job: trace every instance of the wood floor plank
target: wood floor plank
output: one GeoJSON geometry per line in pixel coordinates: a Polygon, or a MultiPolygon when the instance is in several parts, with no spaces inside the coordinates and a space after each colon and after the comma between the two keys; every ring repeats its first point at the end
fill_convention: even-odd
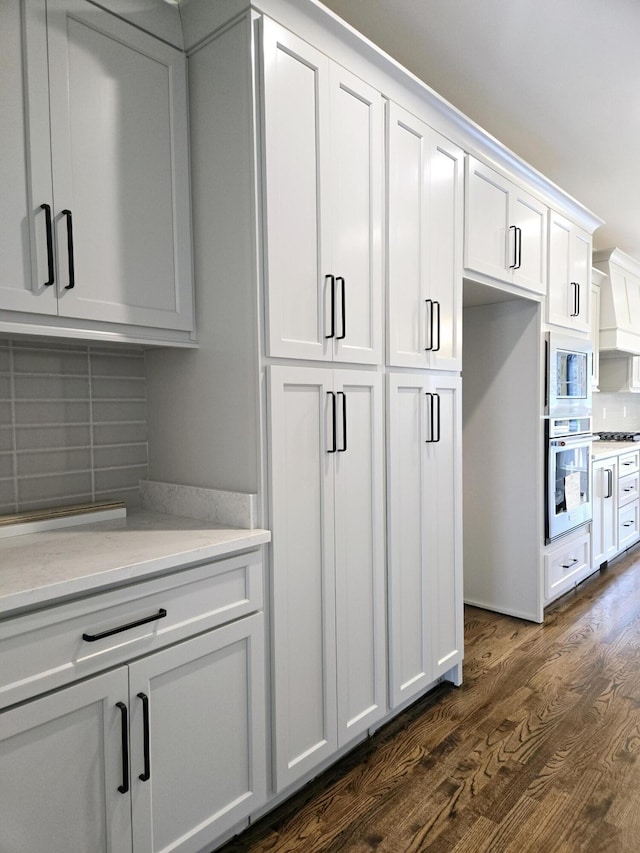
{"type": "Polygon", "coordinates": [[[551,606],[543,626],[469,607],[465,613],[464,681],[460,689],[444,684],[412,706],[280,808],[221,849],[220,853],[459,853],[579,853],[639,853],[640,844],[640,552],[639,546],[551,606]]]}

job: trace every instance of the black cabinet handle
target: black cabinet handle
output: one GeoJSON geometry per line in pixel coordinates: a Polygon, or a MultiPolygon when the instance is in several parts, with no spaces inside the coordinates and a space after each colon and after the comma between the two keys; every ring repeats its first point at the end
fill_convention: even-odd
{"type": "Polygon", "coordinates": [[[437,393],[426,392],[426,396],[430,402],[430,413],[429,417],[430,429],[430,437],[424,441],[426,443],[438,443],[441,439],[440,399],[440,395],[437,393]]]}
{"type": "Polygon", "coordinates": [[[325,281],[330,279],[330,333],[324,336],[326,339],[335,338],[335,276],[330,274],[325,276],[325,281]]]}
{"type": "Polygon", "coordinates": [[[509,231],[513,231],[514,238],[513,243],[513,262],[509,266],[510,269],[517,269],[517,226],[511,225],[509,227],[509,231]]]}
{"type": "Polygon", "coordinates": [[[332,405],[332,448],[328,448],[327,451],[329,453],[335,453],[337,450],[337,438],[336,401],[334,392],[328,391],[326,395],[331,397],[332,405]]]}
{"type": "Polygon", "coordinates": [[[437,344],[432,349],[433,352],[438,352],[441,347],[441,306],[440,302],[436,300],[434,304],[435,309],[436,307],[437,321],[435,324],[437,331],[437,344]]]}
{"type": "Polygon", "coordinates": [[[122,784],[118,786],[118,791],[123,794],[127,793],[129,789],[129,755],[128,732],[128,715],[126,705],[122,702],[117,702],[116,706],[121,712],[121,733],[122,755],[122,784]]]}
{"type": "Polygon", "coordinates": [[[341,283],[341,308],[342,330],[341,334],[336,337],[337,340],[343,340],[346,336],[346,297],[345,278],[342,276],[337,276],[336,281],[341,283]]]}
{"type": "Polygon", "coordinates": [[[574,558],[569,564],[562,564],[562,567],[566,569],[570,568],[573,565],[578,562],[578,558],[574,558]]]}
{"type": "Polygon", "coordinates": [[[45,211],[46,233],[47,252],[48,272],[48,280],[44,282],[44,286],[49,286],[53,285],[55,281],[54,270],[53,245],[53,236],[52,225],[51,208],[49,204],[44,203],[39,206],[45,211]]]}
{"type": "Polygon", "coordinates": [[[629,527],[634,525],[634,522],[632,521],[628,521],[630,522],[623,523],[622,526],[625,527],[629,527]]]}
{"type": "Polygon", "coordinates": [[[160,608],[157,613],[152,615],[116,628],[108,630],[98,634],[91,634],[83,633],[82,639],[88,642],[92,642],[97,641],[147,623],[158,620],[167,616],[167,612],[164,608],[160,608]]]}
{"type": "Polygon", "coordinates": [[[341,447],[337,448],[339,452],[343,452],[347,450],[347,411],[346,396],[344,392],[340,391],[341,392],[337,392],[337,397],[342,397],[342,425],[343,443],[341,447]]]}
{"type": "Polygon", "coordinates": [[[75,284],[74,255],[73,234],[72,214],[70,210],[66,209],[61,212],[66,217],[67,231],[68,266],[69,272],[69,282],[65,287],[65,289],[70,289],[74,288],[75,284]]]}
{"type": "Polygon", "coordinates": [[[427,351],[433,351],[434,341],[433,343],[434,331],[434,324],[433,320],[434,308],[434,303],[432,299],[425,299],[425,303],[427,307],[429,323],[428,322],[429,330],[429,338],[428,345],[423,348],[427,351]]]}
{"type": "Polygon", "coordinates": [[[579,294],[580,286],[578,282],[570,282],[573,289],[573,313],[569,316],[575,317],[579,316],[580,310],[580,298],[579,294]]]}
{"type": "Polygon", "coordinates": [[[149,697],[140,691],[137,695],[143,704],[143,740],[144,762],[144,772],[138,776],[141,781],[148,781],[150,778],[150,738],[149,715],[149,697]]]}
{"type": "Polygon", "coordinates": [[[516,269],[521,269],[522,253],[522,230],[519,226],[517,229],[518,243],[518,257],[516,269]]]}

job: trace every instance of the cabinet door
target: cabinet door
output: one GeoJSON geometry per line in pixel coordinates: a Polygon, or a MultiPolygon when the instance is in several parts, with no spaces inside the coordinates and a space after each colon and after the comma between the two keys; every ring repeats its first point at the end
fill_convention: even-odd
{"type": "Polygon", "coordinates": [[[336,370],[334,383],[338,421],[338,451],[335,456],[335,556],[337,662],[338,746],[342,746],[382,717],[386,709],[386,658],[384,520],[383,474],[384,470],[382,376],[377,374],[336,370]]]}
{"type": "Polygon", "coordinates": [[[598,569],[602,563],[614,557],[617,552],[618,520],[617,492],[618,474],[618,460],[616,456],[602,461],[594,463],[592,492],[593,497],[592,542],[592,554],[591,565],[593,569],[598,569]]]}
{"type": "Polygon", "coordinates": [[[334,490],[334,459],[340,439],[337,418],[335,433],[333,427],[333,371],[317,368],[271,367],[269,379],[269,454],[271,551],[272,561],[275,758],[276,788],[280,790],[331,755],[337,747],[334,550],[333,494],[334,490]]]}
{"type": "Polygon", "coordinates": [[[547,312],[547,322],[578,331],[590,332],[591,237],[565,218],[551,211],[549,219],[549,270],[547,312]]]}
{"type": "Polygon", "coordinates": [[[263,20],[264,133],[266,233],[266,265],[267,353],[272,356],[319,359],[332,359],[332,349],[330,309],[331,295],[331,274],[329,206],[329,171],[320,160],[330,152],[331,141],[329,129],[329,60],[306,43],[268,19],[263,20]]]}
{"type": "Polygon", "coordinates": [[[429,223],[428,194],[430,143],[430,130],[425,124],[393,103],[388,104],[388,345],[387,362],[393,366],[425,367],[427,363],[426,349],[429,345],[427,327],[430,317],[427,304],[428,248],[428,227],[429,223]]]}
{"type": "Polygon", "coordinates": [[[462,662],[461,514],[459,377],[429,379],[425,376],[389,375],[388,509],[389,521],[388,566],[391,704],[395,707],[423,690],[437,677],[462,662]]]}
{"type": "Polygon", "coordinates": [[[467,157],[465,224],[465,268],[502,280],[511,281],[511,270],[507,261],[507,250],[510,249],[511,258],[515,258],[515,245],[512,231],[510,235],[510,183],[493,170],[473,158],[467,157]]]}
{"type": "Polygon", "coordinates": [[[147,657],[130,665],[132,810],[134,849],[138,851],[199,851],[264,803],[266,794],[264,653],[263,614],[255,614],[147,657]],[[148,740],[148,758],[145,762],[145,736],[148,740]]]}
{"type": "Polygon", "coordinates": [[[60,315],[145,326],[192,330],[193,316],[189,234],[188,159],[185,59],[181,52],[83,0],[48,0],[47,5],[52,160],[58,257],[57,285],[60,315]]]}
{"type": "Polygon", "coordinates": [[[47,251],[46,211],[40,205],[48,205],[50,213],[53,204],[51,179],[45,1],[31,2],[25,6],[23,19],[19,0],[4,0],[0,5],[0,55],[2,59],[2,86],[0,90],[0,126],[2,130],[2,155],[0,159],[0,205],[2,224],[0,231],[0,309],[55,314],[57,310],[55,287],[46,284],[55,276],[50,274],[47,251]],[[26,80],[32,92],[27,101],[26,80]]]}
{"type": "Polygon", "coordinates": [[[332,145],[331,158],[323,167],[331,170],[331,272],[335,277],[334,305],[335,359],[343,361],[374,364],[382,361],[382,278],[383,124],[383,102],[380,94],[338,65],[332,64],[330,73],[331,89],[330,96],[332,145]]]}
{"type": "Polygon", "coordinates": [[[546,294],[547,270],[547,208],[535,198],[515,185],[511,197],[511,206],[510,225],[518,228],[517,262],[513,270],[513,283],[540,294],[546,294]]]}
{"type": "Polygon", "coordinates": [[[1,847],[3,851],[47,851],[51,853],[68,853],[72,851],[91,851],[95,853],[123,853],[132,850],[128,772],[122,748],[122,713],[116,703],[127,704],[128,684],[126,668],[121,668],[0,713],[0,805],[1,847]],[[124,794],[118,788],[126,782],[124,794]]]}
{"type": "Polygon", "coordinates": [[[429,148],[429,205],[428,228],[428,291],[426,296],[433,301],[427,307],[428,319],[427,339],[424,344],[427,355],[427,367],[435,369],[459,370],[461,366],[462,316],[463,201],[463,151],[432,130],[429,148]]]}
{"type": "Polygon", "coordinates": [[[576,315],[572,326],[577,330],[590,332],[590,326],[592,250],[592,239],[588,233],[574,226],[572,230],[571,263],[571,280],[577,295],[576,315]]]}

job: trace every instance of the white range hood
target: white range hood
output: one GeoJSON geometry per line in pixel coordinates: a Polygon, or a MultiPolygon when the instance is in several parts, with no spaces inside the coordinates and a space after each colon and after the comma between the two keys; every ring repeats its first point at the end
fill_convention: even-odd
{"type": "Polygon", "coordinates": [[[606,276],[601,285],[599,348],[601,357],[622,356],[640,356],[640,263],[616,248],[593,252],[593,267],[603,272],[606,276]]]}

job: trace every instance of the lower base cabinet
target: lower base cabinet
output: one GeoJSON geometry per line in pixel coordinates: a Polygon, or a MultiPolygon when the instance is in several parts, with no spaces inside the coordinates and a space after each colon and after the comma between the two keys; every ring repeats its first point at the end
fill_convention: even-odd
{"type": "Polygon", "coordinates": [[[264,803],[266,797],[263,614],[257,613],[76,684],[0,713],[0,849],[5,853],[44,851],[51,853],[155,853],[173,851],[193,853],[206,847],[264,803]]]}
{"type": "Polygon", "coordinates": [[[618,502],[617,498],[618,480],[618,456],[605,459],[593,463],[592,484],[592,494],[593,514],[591,536],[591,565],[594,570],[599,569],[601,565],[614,557],[618,551],[618,502]]]}
{"type": "Polygon", "coordinates": [[[463,662],[463,616],[461,518],[461,418],[460,377],[413,374],[390,374],[388,378],[388,530],[389,659],[391,707],[395,707],[417,695],[435,680],[463,662]]]}

